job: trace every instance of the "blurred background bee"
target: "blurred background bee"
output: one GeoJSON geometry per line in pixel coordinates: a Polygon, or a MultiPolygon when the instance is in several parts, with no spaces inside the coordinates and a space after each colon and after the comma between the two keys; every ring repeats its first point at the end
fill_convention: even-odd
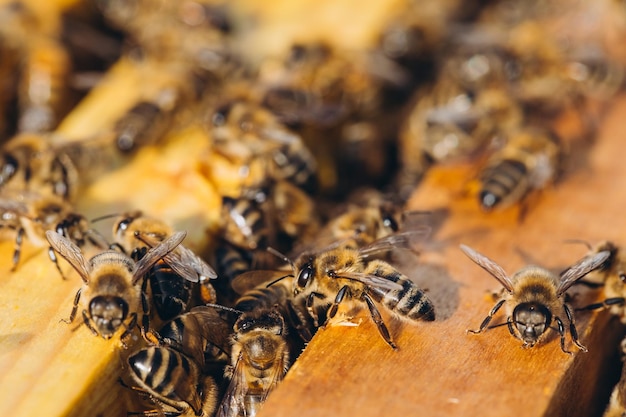
{"type": "Polygon", "coordinates": [[[244,97],[234,93],[234,97],[209,109],[210,120],[206,127],[212,142],[212,149],[233,163],[242,167],[243,182],[248,188],[255,188],[267,178],[273,181],[288,181],[305,190],[315,190],[316,178],[316,162],[314,156],[298,134],[281,122],[277,116],[257,103],[252,97],[244,97]],[[254,177],[254,172],[260,172],[259,178],[254,177]]]}
{"type": "Polygon", "coordinates": [[[481,208],[487,211],[519,202],[531,191],[543,189],[558,178],[562,167],[563,152],[557,136],[549,130],[539,127],[527,126],[516,131],[510,132],[506,145],[494,153],[486,162],[480,174],[480,181],[481,185],[478,197],[481,208]]]}
{"type": "Polygon", "coordinates": [[[56,255],[45,239],[45,232],[51,230],[71,241],[84,251],[88,246],[92,249],[103,250],[108,247],[107,241],[95,229],[91,228],[87,219],[79,213],[74,212],[72,207],[64,200],[53,195],[40,195],[35,192],[14,194],[5,191],[0,196],[0,208],[1,214],[0,228],[11,230],[15,235],[14,239],[15,245],[12,262],[12,271],[16,270],[20,261],[24,237],[34,246],[39,247],[49,246],[48,254],[63,278],[65,276],[57,261],[56,255]]]}
{"type": "Polygon", "coordinates": [[[267,60],[261,67],[259,79],[263,89],[263,104],[275,114],[288,126],[296,130],[303,137],[304,142],[316,157],[319,189],[323,194],[334,196],[342,195],[351,187],[367,182],[382,184],[393,162],[390,158],[395,124],[393,120],[400,113],[392,111],[392,106],[386,106],[385,92],[387,87],[399,89],[406,86],[408,78],[403,69],[381,54],[344,50],[322,42],[293,44],[288,55],[282,60],[267,60]],[[361,175],[356,179],[352,174],[357,169],[361,175]]]}
{"type": "Polygon", "coordinates": [[[467,330],[471,333],[478,334],[487,329],[493,317],[502,306],[508,301],[506,315],[507,319],[506,323],[512,336],[523,341],[523,348],[530,348],[546,340],[548,330],[553,320],[557,323],[557,330],[560,336],[561,351],[572,354],[565,346],[565,326],[563,320],[565,319],[573,342],[581,351],[588,351],[578,340],[578,334],[574,322],[574,316],[570,308],[563,299],[567,289],[590,272],[602,265],[610,255],[610,251],[604,251],[584,258],[564,271],[558,276],[543,268],[535,266],[528,266],[521,269],[509,277],[503,269],[493,261],[465,245],[461,245],[461,250],[474,262],[493,276],[504,287],[498,301],[481,324],[479,330],[467,330]]]}
{"type": "MultiPolygon", "coordinates": [[[[48,132],[53,130],[72,105],[69,95],[69,79],[72,69],[72,65],[69,53],[61,40],[61,23],[58,11],[54,11],[44,19],[32,6],[20,1],[10,1],[0,6],[0,37],[2,41],[3,56],[8,58],[2,66],[17,87],[7,96],[3,96],[3,100],[14,95],[17,97],[18,122],[15,128],[19,132],[48,132]]],[[[5,102],[2,108],[6,108],[11,103],[5,102]]],[[[11,87],[7,85],[5,90],[11,87]]]]}

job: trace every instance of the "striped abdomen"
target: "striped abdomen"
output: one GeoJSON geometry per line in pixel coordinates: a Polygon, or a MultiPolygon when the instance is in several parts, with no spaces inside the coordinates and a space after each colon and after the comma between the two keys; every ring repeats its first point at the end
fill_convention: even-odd
{"type": "Polygon", "coordinates": [[[417,285],[384,261],[377,260],[369,263],[366,268],[365,273],[383,277],[398,284],[403,288],[388,290],[369,288],[368,292],[373,298],[395,314],[401,317],[411,320],[418,320],[433,321],[435,318],[434,306],[423,290],[420,289],[417,285]]]}
{"type": "Polygon", "coordinates": [[[153,300],[156,311],[159,317],[163,320],[168,320],[172,319],[185,311],[191,298],[191,282],[178,275],[166,262],[159,260],[151,269],[148,275],[152,292],[153,300]]]}
{"type": "Polygon", "coordinates": [[[255,249],[264,244],[267,237],[267,233],[266,220],[263,211],[256,202],[246,198],[236,198],[223,197],[223,212],[226,225],[223,237],[230,242],[242,248],[251,249],[255,249]]]}
{"type": "Polygon", "coordinates": [[[253,289],[248,291],[239,298],[236,303],[234,308],[241,311],[248,312],[260,309],[271,309],[275,305],[284,306],[289,299],[291,299],[292,295],[291,285],[287,285],[282,281],[286,281],[290,284],[292,281],[286,278],[268,287],[264,285],[261,285],[253,289]]]}
{"type": "Polygon", "coordinates": [[[480,203],[483,209],[490,210],[507,201],[517,201],[529,190],[528,174],[528,170],[525,164],[521,161],[510,159],[505,159],[488,169],[482,176],[482,186],[479,195],[480,203]]]}
{"type": "Polygon", "coordinates": [[[198,416],[203,405],[197,388],[200,383],[200,371],[195,363],[180,352],[164,347],[149,347],[140,350],[128,358],[132,378],[143,388],[158,399],[182,411],[191,407],[198,416]]]}

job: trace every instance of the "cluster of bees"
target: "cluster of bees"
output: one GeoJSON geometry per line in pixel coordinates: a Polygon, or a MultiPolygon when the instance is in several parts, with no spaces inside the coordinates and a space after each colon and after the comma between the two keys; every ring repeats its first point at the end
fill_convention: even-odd
{"type": "MultiPolygon", "coordinates": [[[[237,28],[226,1],[98,0],[93,5],[103,29],[93,35],[143,71],[151,86],[102,136],[67,143],[53,131],[68,109],[72,50],[58,23],[46,24],[20,0],[1,5],[0,20],[12,23],[0,27],[2,136],[0,179],[1,226],[14,242],[13,269],[18,268],[24,236],[31,245],[45,248],[63,278],[58,256],[68,262],[83,280],[67,322],[80,321],[99,338],[119,337],[128,352],[125,384],[154,407],[145,411],[129,410],[129,415],[254,416],[319,326],[350,321],[340,306],[349,302],[367,309],[381,336],[392,349],[398,348],[383,316],[413,322],[435,320],[435,306],[422,289],[399,270],[389,253],[399,249],[412,250],[429,236],[428,213],[408,212],[403,206],[432,165],[471,161],[477,165],[478,205],[487,211],[523,202],[529,193],[557,180],[568,154],[554,122],[565,112],[574,110],[589,136],[596,124],[585,108],[589,101],[607,100],[622,88],[625,70],[597,44],[574,42],[548,31],[545,22],[558,19],[552,6],[539,1],[439,2],[409,4],[381,30],[375,48],[350,51],[323,41],[295,43],[286,56],[254,62],[236,47],[237,28]],[[172,131],[191,124],[200,124],[208,137],[205,156],[189,155],[209,180],[220,182],[212,163],[219,157],[236,166],[241,185],[236,193],[222,195],[222,228],[213,237],[214,249],[206,259],[182,244],[187,233],[138,211],[113,214],[112,234],[97,232],[94,223],[74,209],[81,192],[98,173],[113,169],[144,147],[162,145],[172,131]],[[17,74],[19,82],[5,82],[4,74],[17,74]]],[[[579,341],[572,308],[565,302],[566,290],[586,276],[605,283],[606,301],[579,309],[609,308],[624,316],[622,256],[615,244],[605,243],[558,276],[540,267],[527,267],[510,276],[493,261],[464,245],[462,251],[503,285],[502,295],[475,333],[488,330],[492,318],[506,302],[508,331],[528,348],[544,340],[554,321],[565,353],[567,331],[579,350],[587,350],[579,341]]],[[[617,390],[612,405],[626,409],[625,395],[617,390]]]]}

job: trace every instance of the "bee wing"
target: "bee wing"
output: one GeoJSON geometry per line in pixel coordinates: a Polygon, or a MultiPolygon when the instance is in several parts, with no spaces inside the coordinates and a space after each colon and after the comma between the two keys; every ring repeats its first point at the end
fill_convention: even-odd
{"type": "Polygon", "coordinates": [[[337,278],[341,278],[359,281],[360,282],[370,287],[385,290],[397,290],[402,289],[402,285],[385,277],[369,274],[354,272],[338,272],[336,276],[337,278]]]}
{"type": "Polygon", "coordinates": [[[198,306],[191,309],[190,312],[195,318],[198,333],[204,340],[225,352],[229,351],[229,339],[234,323],[234,319],[227,319],[216,308],[205,306],[198,306]]]}
{"type": "Polygon", "coordinates": [[[234,367],[231,380],[225,392],[222,400],[217,410],[216,417],[233,417],[241,415],[246,415],[244,407],[244,396],[247,390],[247,382],[245,376],[245,372],[240,352],[239,357],[234,367]]]}
{"type": "Polygon", "coordinates": [[[611,254],[611,251],[603,251],[591,256],[587,256],[560,274],[561,280],[557,288],[557,296],[560,296],[578,280],[590,272],[599,267],[604,263],[611,254]]]}
{"type": "Polygon", "coordinates": [[[427,226],[420,226],[415,229],[392,234],[379,239],[359,249],[361,256],[365,258],[379,253],[389,251],[398,248],[414,250],[414,245],[426,239],[430,234],[431,228],[427,226]]]}
{"type": "Polygon", "coordinates": [[[280,356],[276,359],[277,363],[272,369],[270,376],[269,382],[266,386],[261,395],[261,404],[265,401],[270,392],[275,389],[278,384],[282,381],[286,373],[288,366],[286,355],[278,355],[280,356]]]}
{"type": "MultiPolygon", "coordinates": [[[[209,265],[192,251],[181,244],[178,246],[176,251],[166,254],[164,258],[168,264],[177,274],[191,282],[195,282],[204,281],[217,278],[217,275],[213,268],[209,265]]],[[[157,246],[161,241],[155,237],[145,233],[138,232],[142,241],[151,247],[157,246]]]]}
{"type": "Polygon", "coordinates": [[[143,277],[154,264],[159,260],[165,257],[169,253],[176,249],[186,236],[186,232],[182,231],[174,234],[158,244],[158,245],[150,249],[135,265],[133,273],[133,284],[135,284],[139,278],[143,277]]]}
{"type": "Polygon", "coordinates": [[[46,237],[52,248],[71,264],[73,268],[77,271],[85,283],[89,282],[91,267],[88,261],[84,257],[80,249],[72,242],[56,232],[50,230],[46,232],[46,237]]]}
{"type": "Polygon", "coordinates": [[[253,271],[248,271],[237,276],[232,280],[231,285],[232,289],[239,295],[243,295],[248,291],[261,285],[275,281],[282,277],[292,277],[293,273],[291,272],[274,270],[251,270],[253,271]]]}
{"type": "Polygon", "coordinates": [[[499,281],[509,293],[513,293],[513,284],[512,282],[504,270],[495,262],[465,245],[461,244],[460,248],[469,258],[499,281]]]}
{"type": "Polygon", "coordinates": [[[180,275],[188,279],[186,274],[181,273],[178,268],[182,268],[185,270],[191,269],[198,279],[191,282],[204,281],[217,278],[217,275],[214,269],[192,251],[182,245],[179,245],[177,252],[166,255],[166,259],[172,268],[180,275]],[[180,261],[171,263],[169,259],[171,257],[178,257],[180,261]]]}

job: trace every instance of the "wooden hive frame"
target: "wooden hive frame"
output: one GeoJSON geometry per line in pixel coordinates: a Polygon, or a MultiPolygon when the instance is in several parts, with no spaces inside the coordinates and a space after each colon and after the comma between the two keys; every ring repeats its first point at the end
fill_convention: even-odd
{"type": "MultiPolygon", "coordinates": [[[[394,352],[383,342],[367,315],[361,311],[354,320],[362,319],[358,327],[336,326],[319,331],[264,407],[259,416],[387,415],[488,416],[599,416],[618,373],[618,344],[624,329],[608,312],[577,314],[577,323],[582,343],[589,347],[589,353],[562,354],[556,336],[544,345],[525,350],[504,328],[490,330],[478,336],[464,334],[466,329],[477,327],[493,304],[488,291],[498,287],[497,282],[464,256],[457,244],[465,243],[488,255],[511,273],[530,260],[557,271],[583,256],[585,247],[563,244],[568,239],[624,241],[626,222],[622,208],[626,202],[626,166],[622,160],[621,132],[626,104],[626,96],[612,102],[601,122],[597,137],[574,155],[579,164],[570,167],[562,182],[535,200],[520,224],[517,208],[484,215],[471,196],[464,194],[464,180],[473,174],[471,166],[441,167],[429,172],[407,207],[444,214],[445,220],[432,238],[437,250],[425,248],[417,264],[404,271],[426,289],[439,309],[435,323],[403,324],[388,320],[400,350],[394,352]]],[[[118,382],[125,353],[112,342],[96,338],[84,328],[58,322],[67,316],[80,281],[74,273],[64,282],[45,256],[45,249],[26,246],[17,273],[10,273],[7,264],[0,294],[0,413],[15,416],[123,416],[131,406],[125,399],[125,391],[118,382]]],[[[131,208],[146,208],[171,222],[176,228],[190,230],[189,247],[201,248],[207,237],[197,224],[212,228],[219,222],[219,191],[181,157],[190,147],[201,153],[205,141],[200,130],[191,127],[170,140],[166,148],[145,148],[124,168],[106,175],[86,189],[77,205],[90,217],[131,208]],[[138,186],[120,190],[119,184],[133,183],[138,186]]],[[[123,60],[112,69],[100,85],[66,118],[57,131],[69,140],[80,140],[108,127],[133,101],[138,74],[123,60]]],[[[305,5],[273,9],[267,13],[267,22],[281,23],[294,38],[297,30],[287,25],[289,13],[327,16],[328,8],[341,16],[352,16],[361,3],[348,1],[309,12],[305,5]]],[[[363,25],[374,25],[388,6],[382,1],[371,3],[361,18],[363,25]]],[[[574,302],[583,304],[603,298],[601,292],[575,288],[574,302]]],[[[0,259],[10,259],[14,243],[0,242],[0,259]]],[[[260,13],[257,3],[240,0],[242,11],[260,13]]],[[[365,31],[357,32],[353,21],[353,42],[369,42],[365,31]]],[[[260,39],[275,39],[279,28],[260,39]]]]}

